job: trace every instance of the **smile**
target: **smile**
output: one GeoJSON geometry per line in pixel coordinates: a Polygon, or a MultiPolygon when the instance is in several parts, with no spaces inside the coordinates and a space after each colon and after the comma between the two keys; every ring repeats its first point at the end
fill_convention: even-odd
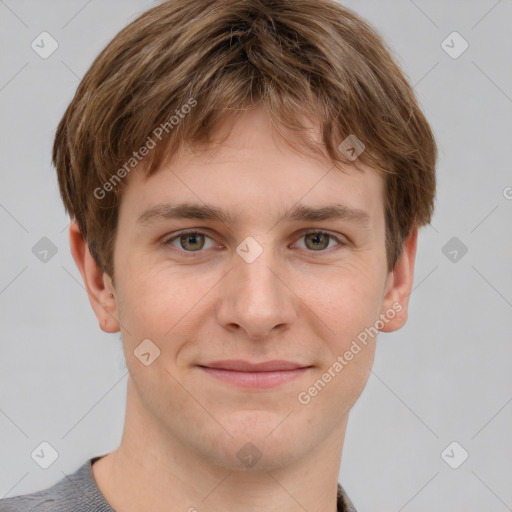
{"type": "Polygon", "coordinates": [[[237,360],[235,361],[221,361],[197,366],[203,371],[214,378],[234,386],[249,389],[266,389],[278,386],[289,382],[307,373],[311,366],[307,366],[295,363],[284,361],[271,361],[263,363],[253,364],[246,361],[237,360]]]}

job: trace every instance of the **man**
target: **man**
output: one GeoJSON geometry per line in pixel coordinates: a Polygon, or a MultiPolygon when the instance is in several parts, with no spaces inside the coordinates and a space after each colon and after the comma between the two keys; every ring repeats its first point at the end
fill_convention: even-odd
{"type": "Polygon", "coordinates": [[[365,386],[373,361],[377,331],[394,332],[405,324],[413,278],[418,229],[430,221],[435,194],[436,144],[411,88],[381,39],[363,19],[330,0],[218,0],[210,1],[171,0],[152,8],[122,30],[96,59],[82,81],[57,130],[53,154],[63,201],[73,221],[70,228],[71,250],[102,330],[121,334],[129,374],[125,426],[120,447],[108,454],[88,460],[73,474],[46,490],[2,501],[0,510],[151,511],[345,511],[356,510],[337,481],[349,412],[365,386]]]}

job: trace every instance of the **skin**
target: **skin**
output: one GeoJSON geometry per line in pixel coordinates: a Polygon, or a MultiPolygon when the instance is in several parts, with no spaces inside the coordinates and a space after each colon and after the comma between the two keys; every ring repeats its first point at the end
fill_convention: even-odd
{"type": "Polygon", "coordinates": [[[227,140],[202,152],[183,151],[149,179],[135,170],[128,178],[120,206],[114,253],[115,284],[94,262],[75,222],[70,227],[71,249],[101,328],[110,333],[121,331],[129,376],[125,425],[120,446],[93,464],[93,475],[102,493],[116,511],[185,511],[335,511],[337,484],[348,414],[367,382],[375,351],[376,336],[306,405],[297,400],[298,393],[308,389],[348,350],[354,338],[399,303],[402,309],[379,330],[391,333],[405,325],[417,243],[417,228],[406,241],[395,271],[387,274],[385,250],[384,189],[382,177],[369,167],[360,172],[348,165],[343,173],[327,159],[295,153],[271,128],[270,120],[261,108],[254,108],[237,119],[227,140]],[[312,367],[296,379],[271,389],[242,389],[216,380],[196,365],[223,359],[241,359],[257,362],[279,359],[298,362],[312,367]],[[160,221],[144,226],[136,222],[141,212],[157,204],[186,201],[211,204],[240,216],[232,226],[215,220],[175,219],[160,221]],[[368,224],[341,219],[318,221],[277,221],[297,203],[315,207],[339,203],[368,212],[368,224]],[[151,339],[161,354],[147,367],[133,353],[143,339],[151,339]],[[250,264],[236,253],[238,245],[250,235],[264,251],[250,264]],[[246,468],[236,454],[249,441],[263,454],[254,466],[246,468]],[[189,227],[207,235],[190,244],[167,240],[189,227]],[[317,249],[303,230],[325,230],[338,237],[321,240],[317,249]]]}

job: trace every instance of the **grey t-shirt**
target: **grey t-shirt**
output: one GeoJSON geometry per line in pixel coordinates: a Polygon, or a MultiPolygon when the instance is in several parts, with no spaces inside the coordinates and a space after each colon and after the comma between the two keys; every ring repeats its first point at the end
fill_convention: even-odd
{"type": "MultiPolygon", "coordinates": [[[[114,512],[100,491],[93,477],[91,465],[102,456],[97,456],[87,461],[72,474],[65,477],[49,488],[29,494],[17,496],[0,500],[0,512],[114,512]]],[[[356,512],[340,484],[338,484],[338,512],[356,512]]]]}

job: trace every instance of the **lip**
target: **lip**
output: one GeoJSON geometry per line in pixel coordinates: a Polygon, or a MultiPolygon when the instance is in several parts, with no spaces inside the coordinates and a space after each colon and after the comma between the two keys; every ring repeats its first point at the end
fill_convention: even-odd
{"type": "Polygon", "coordinates": [[[273,360],[257,363],[253,363],[243,360],[225,360],[221,361],[217,361],[200,365],[204,367],[211,368],[244,372],[266,372],[286,370],[293,370],[308,367],[308,365],[282,360],[273,360]]]}
{"type": "Polygon", "coordinates": [[[203,371],[216,379],[235,386],[250,389],[266,389],[278,386],[291,381],[305,374],[312,367],[298,363],[281,360],[275,360],[258,363],[252,363],[242,360],[228,360],[224,361],[218,361],[197,366],[203,371]]]}

